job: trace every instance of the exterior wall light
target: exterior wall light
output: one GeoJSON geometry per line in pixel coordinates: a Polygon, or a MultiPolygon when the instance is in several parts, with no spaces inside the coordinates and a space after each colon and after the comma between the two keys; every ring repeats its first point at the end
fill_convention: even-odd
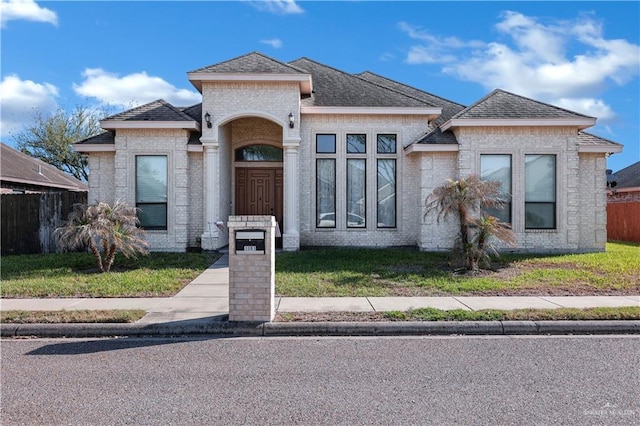
{"type": "Polygon", "coordinates": [[[210,116],[209,112],[206,112],[204,116],[205,122],[206,120],[207,128],[212,128],[211,118],[211,114],[210,116]]]}
{"type": "Polygon", "coordinates": [[[295,120],[293,113],[290,113],[288,117],[289,119],[289,126],[290,128],[294,128],[295,120]]]}

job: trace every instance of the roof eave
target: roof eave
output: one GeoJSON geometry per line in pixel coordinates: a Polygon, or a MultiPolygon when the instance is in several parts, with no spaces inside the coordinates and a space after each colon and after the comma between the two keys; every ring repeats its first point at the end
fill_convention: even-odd
{"type": "Polygon", "coordinates": [[[267,74],[245,73],[219,73],[193,72],[187,74],[190,82],[202,93],[202,82],[291,82],[298,82],[300,86],[300,92],[307,95],[311,94],[313,89],[312,78],[311,74],[267,74]]]}
{"type": "Polygon", "coordinates": [[[335,114],[358,115],[421,115],[426,116],[430,121],[438,117],[441,113],[441,108],[402,107],[364,107],[328,106],[324,107],[312,106],[301,106],[301,114],[335,114]]]}
{"type": "Polygon", "coordinates": [[[199,123],[195,121],[155,121],[117,120],[100,120],[100,125],[104,130],[125,129],[180,129],[201,131],[201,127],[199,123]]]}
{"type": "Polygon", "coordinates": [[[578,145],[578,153],[595,153],[614,154],[622,152],[624,146],[617,144],[604,144],[600,145],[578,145]]]}
{"type": "Polygon", "coordinates": [[[12,177],[2,176],[1,180],[5,182],[9,182],[29,185],[45,187],[52,188],[56,188],[75,191],[87,191],[89,186],[85,187],[64,184],[56,182],[51,182],[39,181],[27,179],[16,178],[12,177]]]}
{"type": "Polygon", "coordinates": [[[441,125],[441,130],[445,131],[451,128],[460,127],[550,127],[576,127],[581,130],[596,125],[596,119],[589,117],[579,118],[575,118],[541,119],[467,119],[461,118],[455,119],[451,119],[441,125]]]}
{"type": "Polygon", "coordinates": [[[72,144],[74,151],[79,152],[116,152],[115,144],[72,144]]]}
{"type": "Polygon", "coordinates": [[[409,154],[417,152],[459,152],[459,144],[421,144],[415,143],[405,148],[405,153],[409,154]]]}

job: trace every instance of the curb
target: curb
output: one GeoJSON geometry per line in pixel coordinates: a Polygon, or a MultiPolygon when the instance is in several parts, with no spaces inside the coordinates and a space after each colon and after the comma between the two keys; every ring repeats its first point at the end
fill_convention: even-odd
{"type": "Polygon", "coordinates": [[[313,336],[409,336],[432,335],[594,335],[617,334],[640,334],[640,320],[615,320],[597,321],[464,321],[416,322],[301,322],[279,323],[208,322],[184,324],[164,323],[143,325],[135,324],[1,324],[0,336],[4,338],[29,337],[49,338],[64,337],[80,338],[95,337],[164,337],[202,335],[236,337],[256,337],[313,336]]]}

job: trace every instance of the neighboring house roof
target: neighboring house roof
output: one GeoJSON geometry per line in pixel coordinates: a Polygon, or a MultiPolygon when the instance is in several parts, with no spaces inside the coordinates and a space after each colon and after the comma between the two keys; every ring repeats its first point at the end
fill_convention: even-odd
{"type": "Polygon", "coordinates": [[[297,68],[303,69],[312,75],[314,90],[311,96],[302,100],[302,106],[317,107],[386,107],[405,108],[409,107],[420,108],[439,108],[436,105],[379,85],[359,77],[316,62],[307,58],[301,58],[289,63],[297,68]]]}
{"type": "Polygon", "coordinates": [[[617,177],[617,185],[615,189],[628,188],[636,187],[640,187],[640,161],[639,161],[615,173],[617,177]]]}
{"type": "Polygon", "coordinates": [[[87,191],[88,187],[86,184],[49,164],[21,152],[0,142],[1,152],[1,160],[0,181],[2,181],[3,187],[9,187],[13,184],[20,184],[16,186],[22,186],[26,185],[46,189],[56,190],[87,191]]]}

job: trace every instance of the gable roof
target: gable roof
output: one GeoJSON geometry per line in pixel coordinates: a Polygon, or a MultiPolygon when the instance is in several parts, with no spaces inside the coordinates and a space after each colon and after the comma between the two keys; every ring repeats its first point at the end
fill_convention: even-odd
{"type": "Polygon", "coordinates": [[[179,128],[199,130],[200,125],[194,118],[162,99],[160,99],[108,117],[100,122],[102,128],[106,129],[150,127],[161,128],[179,128]],[[144,122],[153,122],[153,125],[143,125],[144,122]]]}
{"type": "Polygon", "coordinates": [[[194,70],[187,73],[190,82],[202,93],[202,81],[282,81],[297,82],[300,86],[301,93],[310,94],[312,90],[312,83],[311,78],[306,71],[299,69],[292,65],[280,61],[265,55],[259,52],[252,52],[226,61],[194,70]]]}
{"type": "Polygon", "coordinates": [[[259,74],[306,74],[306,72],[291,65],[270,57],[259,52],[254,52],[250,53],[215,64],[207,66],[188,72],[188,74],[197,73],[236,73],[259,74]]]}
{"type": "MultiPolygon", "coordinates": [[[[24,185],[45,187],[54,190],[87,191],[88,187],[86,184],[51,165],[21,152],[0,142],[0,152],[1,162],[0,179],[3,183],[8,182],[24,185]]],[[[9,186],[4,183],[3,186],[9,186]]]]}
{"type": "Polygon", "coordinates": [[[512,126],[537,125],[543,125],[552,126],[556,125],[571,126],[576,126],[582,129],[595,125],[596,118],[588,116],[518,95],[499,89],[495,89],[485,97],[451,117],[442,127],[446,131],[449,127],[480,125],[508,125],[512,126]]]}
{"type": "Polygon", "coordinates": [[[615,173],[617,177],[617,184],[616,189],[636,187],[640,187],[640,161],[639,161],[615,173]]]}
{"type": "Polygon", "coordinates": [[[301,58],[289,63],[296,67],[307,71],[313,76],[314,90],[311,96],[302,100],[302,107],[354,107],[373,108],[377,107],[398,108],[423,108],[439,110],[438,107],[427,102],[379,85],[352,74],[347,73],[306,58],[301,58]]]}

